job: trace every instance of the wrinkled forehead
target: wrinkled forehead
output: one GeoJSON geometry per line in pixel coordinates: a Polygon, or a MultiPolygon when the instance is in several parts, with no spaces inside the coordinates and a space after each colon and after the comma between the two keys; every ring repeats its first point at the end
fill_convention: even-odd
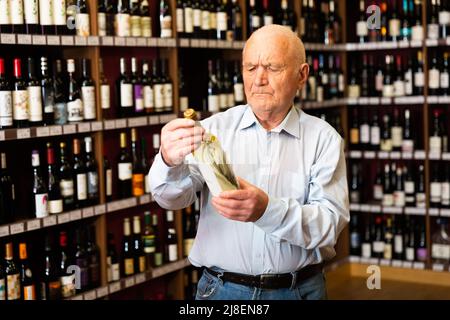
{"type": "Polygon", "coordinates": [[[251,64],[262,63],[266,64],[268,63],[287,64],[292,57],[292,49],[290,46],[288,41],[282,37],[268,37],[264,38],[260,37],[255,37],[247,42],[243,52],[243,63],[253,63],[251,64]]]}

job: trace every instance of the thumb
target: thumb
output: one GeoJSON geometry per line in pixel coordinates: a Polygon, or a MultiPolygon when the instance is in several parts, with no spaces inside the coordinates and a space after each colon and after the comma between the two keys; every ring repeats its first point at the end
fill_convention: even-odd
{"type": "Polygon", "coordinates": [[[249,182],[242,178],[238,176],[237,178],[239,185],[240,189],[249,189],[253,186],[249,182]]]}

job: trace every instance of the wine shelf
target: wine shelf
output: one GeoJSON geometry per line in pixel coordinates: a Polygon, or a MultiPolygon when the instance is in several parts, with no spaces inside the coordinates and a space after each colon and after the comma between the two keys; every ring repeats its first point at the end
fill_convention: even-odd
{"type": "Polygon", "coordinates": [[[110,283],[108,285],[85,292],[85,293],[76,295],[67,299],[68,300],[94,300],[102,298],[114,293],[120,292],[120,291],[131,288],[154,279],[174,272],[180,270],[184,269],[190,265],[189,259],[184,259],[171,263],[167,264],[157,268],[141,273],[121,279],[118,281],[110,283]]]}
{"type": "MultiPolygon", "coordinates": [[[[350,211],[357,212],[371,213],[378,214],[376,213],[393,214],[418,215],[422,216],[427,214],[425,213],[427,212],[426,208],[412,207],[388,207],[379,205],[351,203],[350,206],[350,211]]],[[[446,212],[444,210],[444,215],[446,212]]],[[[440,209],[443,210],[445,209],[440,209]]]]}
{"type": "Polygon", "coordinates": [[[410,159],[419,160],[426,160],[426,152],[423,150],[417,150],[413,152],[399,152],[395,151],[391,152],[379,151],[367,151],[354,150],[347,152],[347,158],[352,159],[379,159],[402,160],[412,160],[410,159]]]}
{"type": "Polygon", "coordinates": [[[0,226],[0,238],[15,235],[58,225],[65,224],[71,222],[115,212],[126,209],[148,204],[154,201],[149,193],[139,197],[133,197],[114,201],[103,204],[88,207],[45,217],[43,218],[38,218],[20,221],[0,226]]]}
{"type": "Polygon", "coordinates": [[[352,263],[370,265],[389,266],[397,268],[413,269],[418,270],[425,270],[427,265],[423,262],[413,261],[393,260],[373,258],[368,258],[357,256],[349,256],[348,262],[352,263]]]}

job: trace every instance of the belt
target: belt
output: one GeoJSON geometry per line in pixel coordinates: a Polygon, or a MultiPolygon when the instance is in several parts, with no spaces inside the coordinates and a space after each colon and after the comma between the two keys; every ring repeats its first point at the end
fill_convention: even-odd
{"type": "Polygon", "coordinates": [[[217,277],[223,281],[227,281],[251,287],[256,287],[262,289],[270,289],[293,288],[298,284],[308,279],[317,274],[322,273],[323,269],[323,265],[321,262],[320,264],[310,265],[303,268],[295,272],[280,274],[272,274],[250,275],[228,272],[218,272],[206,267],[206,271],[213,276],[217,277]]]}

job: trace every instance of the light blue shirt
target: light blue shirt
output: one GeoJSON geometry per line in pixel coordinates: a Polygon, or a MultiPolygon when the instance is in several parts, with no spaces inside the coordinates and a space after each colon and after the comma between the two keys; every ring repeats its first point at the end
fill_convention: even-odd
{"type": "Polygon", "coordinates": [[[211,204],[211,194],[196,165],[191,162],[169,168],[158,154],[151,168],[149,177],[153,196],[160,206],[167,209],[176,210],[191,205],[196,199],[196,192],[201,191],[201,211],[197,235],[188,259],[195,266],[219,267],[227,271],[255,275],[265,273],[286,273],[332,258],[335,254],[334,246],[340,233],[350,219],[343,139],[328,123],[316,117],[308,115],[294,106],[280,125],[269,131],[263,128],[248,105],[240,105],[201,121],[202,126],[209,132],[217,136],[230,161],[235,174],[268,193],[269,201],[266,211],[257,222],[241,222],[228,219],[219,214],[211,204]]]}

